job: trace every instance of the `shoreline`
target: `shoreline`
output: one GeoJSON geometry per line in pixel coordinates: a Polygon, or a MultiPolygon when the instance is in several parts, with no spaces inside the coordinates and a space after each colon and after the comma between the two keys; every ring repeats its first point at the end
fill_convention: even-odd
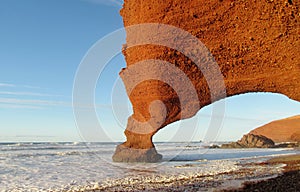
{"type": "MultiPolygon", "coordinates": [[[[56,187],[36,188],[33,187],[31,191],[50,191],[57,192],[61,191],[78,192],[122,191],[127,192],[150,191],[168,191],[172,192],[191,191],[219,191],[223,192],[232,191],[273,191],[277,189],[276,183],[280,183],[281,186],[285,186],[288,181],[291,184],[299,184],[300,178],[299,170],[300,170],[300,150],[294,150],[289,154],[276,154],[268,156],[257,156],[229,159],[202,161],[171,162],[167,167],[161,166],[162,170],[157,169],[150,172],[147,170],[138,171],[134,170],[135,174],[130,174],[123,177],[107,179],[102,180],[97,178],[86,180],[86,183],[80,183],[75,181],[69,184],[56,187]]],[[[300,186],[289,185],[288,191],[293,191],[300,186]]],[[[7,191],[20,191],[17,188],[7,191]]],[[[279,189],[276,191],[283,191],[279,189]]]]}
{"type": "MultiPolygon", "coordinates": [[[[20,158],[16,158],[15,164],[19,164],[22,170],[14,176],[8,174],[1,182],[1,189],[4,191],[34,191],[38,192],[43,191],[64,192],[105,191],[217,191],[241,187],[245,181],[254,181],[272,178],[282,173],[284,164],[265,163],[270,159],[284,155],[299,154],[300,150],[290,149],[210,149],[200,148],[196,145],[186,150],[186,144],[180,145],[171,143],[165,147],[161,147],[162,151],[165,150],[165,159],[160,163],[155,163],[151,164],[141,163],[124,164],[118,163],[111,163],[105,159],[101,160],[97,154],[88,150],[82,150],[81,146],[60,145],[61,150],[52,150],[52,144],[33,146],[34,149],[39,148],[38,151],[15,151],[19,146],[7,147],[9,150],[7,154],[16,154],[11,156],[21,155],[20,158]],[[46,162],[41,165],[38,164],[42,158],[46,162]],[[181,154],[177,154],[177,150],[182,150],[181,154]],[[27,166],[30,165],[39,165],[37,166],[27,166]],[[172,157],[176,154],[176,158],[172,157]],[[50,175],[48,170],[51,170],[50,175]],[[100,161],[95,162],[96,159],[100,161]]],[[[15,171],[14,167],[10,167],[9,162],[3,161],[7,167],[7,171],[15,171]]],[[[94,148],[108,147],[101,145],[93,145],[94,148]]],[[[110,158],[109,152],[105,157],[110,158]]]]}
{"type": "MultiPolygon", "coordinates": [[[[188,178],[183,178],[170,181],[156,182],[129,184],[123,184],[107,187],[101,187],[90,190],[83,190],[87,192],[92,191],[96,192],[101,191],[171,191],[179,192],[184,191],[220,191],[224,192],[243,191],[251,191],[255,190],[262,191],[276,191],[277,187],[285,187],[283,182],[286,182],[286,178],[292,183],[299,183],[300,173],[299,175],[300,153],[295,155],[284,155],[271,158],[267,161],[250,163],[240,164],[241,168],[237,170],[229,172],[226,172],[214,175],[205,175],[188,178]],[[278,181],[281,186],[275,186],[278,181]],[[290,180],[291,178],[295,178],[296,179],[290,180]]],[[[294,185],[291,185],[287,190],[292,189],[290,190],[296,189],[294,185]]]]}
{"type": "Polygon", "coordinates": [[[224,190],[222,191],[231,192],[238,191],[242,192],[243,191],[247,192],[254,191],[298,191],[300,188],[300,154],[295,154],[297,155],[286,155],[273,158],[263,163],[266,164],[285,164],[282,174],[281,174],[276,177],[259,181],[253,182],[247,182],[249,181],[244,182],[243,186],[239,188],[233,189],[224,190]]]}
{"type": "Polygon", "coordinates": [[[101,188],[98,190],[86,190],[89,191],[146,191],[173,191],[177,192],[186,191],[219,191],[223,192],[246,191],[283,191],[297,191],[300,187],[300,154],[296,154],[294,155],[284,155],[271,158],[266,161],[258,163],[251,163],[243,164],[241,169],[235,171],[213,175],[208,175],[191,178],[159,183],[147,183],[136,185],[123,185],[101,188]]]}

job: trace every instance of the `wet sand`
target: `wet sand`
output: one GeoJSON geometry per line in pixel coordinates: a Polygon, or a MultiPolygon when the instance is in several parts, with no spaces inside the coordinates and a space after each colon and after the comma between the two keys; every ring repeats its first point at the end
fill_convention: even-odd
{"type": "Polygon", "coordinates": [[[266,192],[267,191],[288,191],[290,192],[295,191],[295,192],[300,190],[300,155],[288,155],[290,156],[286,156],[274,158],[266,162],[266,164],[276,164],[283,163],[287,165],[284,168],[283,174],[271,179],[255,182],[245,182],[243,188],[230,190],[223,190],[228,192],[241,191],[249,192],[256,191],[266,192]]]}
{"type": "Polygon", "coordinates": [[[300,154],[296,155],[290,155],[273,158],[264,162],[257,162],[241,164],[241,168],[237,170],[214,175],[206,175],[187,178],[178,178],[173,180],[157,181],[133,183],[125,183],[109,186],[93,185],[75,189],[65,191],[80,191],[87,192],[94,191],[92,192],[109,191],[107,192],[116,191],[120,192],[123,191],[149,191],[147,192],[154,191],[185,192],[189,191],[193,192],[200,191],[233,192],[238,191],[240,192],[245,191],[261,191],[265,192],[272,191],[299,191],[300,187],[300,154]]]}
{"type": "Polygon", "coordinates": [[[262,163],[256,163],[244,164],[242,169],[232,172],[208,176],[209,175],[187,179],[179,179],[175,181],[167,182],[159,182],[147,183],[136,185],[121,185],[90,190],[86,191],[171,191],[179,192],[184,191],[220,191],[224,192],[245,191],[296,191],[300,189],[300,174],[299,170],[300,160],[300,155],[291,155],[287,156],[277,157],[262,163]]]}

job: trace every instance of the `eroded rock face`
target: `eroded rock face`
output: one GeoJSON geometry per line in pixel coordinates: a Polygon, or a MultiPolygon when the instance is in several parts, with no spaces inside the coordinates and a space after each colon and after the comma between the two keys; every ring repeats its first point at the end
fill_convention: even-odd
{"type": "Polygon", "coordinates": [[[300,142],[300,116],[295,116],[288,118],[279,120],[271,122],[267,124],[257,128],[251,131],[250,133],[254,134],[263,135],[273,140],[273,141],[278,143],[283,142],[300,142]]]}
{"type": "Polygon", "coordinates": [[[267,148],[274,147],[275,145],[275,143],[270,139],[266,137],[261,135],[247,134],[243,136],[239,141],[230,143],[228,144],[224,144],[220,147],[223,148],[267,148]]]}
{"type": "MultiPolygon", "coordinates": [[[[124,0],[124,6],[121,12],[125,27],[148,23],[158,23],[170,25],[187,31],[203,43],[208,49],[211,54],[204,51],[193,50],[193,42],[177,36],[176,31],[173,35],[169,30],[167,35],[161,31],[155,34],[160,28],[142,28],[135,30],[127,29],[127,43],[124,47],[123,52],[128,66],[120,74],[126,87],[128,95],[133,106],[134,113],[129,119],[125,134],[128,140],[117,148],[113,159],[119,161],[130,161],[133,153],[123,153],[122,150],[133,149],[147,150],[153,148],[152,137],[158,130],[171,123],[192,116],[201,108],[215,101],[228,96],[251,92],[271,92],[284,94],[292,99],[300,101],[300,28],[299,1],[245,1],[213,0],[209,1],[201,0],[168,0],[164,1],[150,0],[145,1],[133,0],[124,0]],[[163,80],[178,79],[177,74],[172,73],[166,74],[166,61],[183,72],[194,88],[198,98],[197,102],[189,96],[194,95],[184,90],[187,86],[186,80],[179,81],[171,86],[163,80]],[[180,50],[157,43],[151,43],[135,46],[141,39],[145,39],[149,42],[159,42],[163,39],[171,45],[180,41],[179,47],[190,47],[191,49],[180,50]],[[208,75],[212,70],[204,71],[216,62],[222,76],[208,75]],[[142,62],[151,59],[162,61],[162,66],[147,64],[142,62]],[[151,78],[136,83],[136,78],[143,77],[149,73],[151,78]],[[137,65],[145,67],[134,69],[130,68],[137,65]],[[202,64],[202,68],[196,65],[197,60],[202,64]],[[180,97],[181,92],[185,93],[186,97],[180,97]],[[223,81],[213,80],[220,77],[223,81]],[[183,54],[183,51],[190,52],[190,54],[183,54]],[[190,59],[198,56],[198,60],[190,59]],[[224,84],[226,93],[222,88],[224,84]]],[[[152,156],[157,153],[156,150],[151,152],[152,156]]],[[[141,161],[135,157],[132,161],[141,161]]],[[[143,161],[148,158],[141,158],[143,161]]],[[[156,157],[161,157],[158,153],[156,157]]]]}
{"type": "Polygon", "coordinates": [[[162,159],[162,155],[158,154],[155,148],[143,149],[138,149],[127,147],[123,145],[118,145],[120,146],[117,146],[115,154],[113,157],[113,161],[118,162],[150,162],[152,163],[160,161],[162,159]]]}

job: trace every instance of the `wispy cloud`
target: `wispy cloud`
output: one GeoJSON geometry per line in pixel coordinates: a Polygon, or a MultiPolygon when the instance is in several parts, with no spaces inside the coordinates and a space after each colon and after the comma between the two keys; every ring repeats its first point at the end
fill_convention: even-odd
{"type": "Polygon", "coordinates": [[[21,85],[9,83],[1,83],[0,81],[0,87],[19,87],[31,89],[39,89],[41,88],[37,86],[27,85],[21,85]]]}
{"type": "Polygon", "coordinates": [[[4,83],[0,83],[0,87],[15,87],[15,85],[13,84],[4,83]]]}
{"type": "Polygon", "coordinates": [[[21,87],[32,89],[42,89],[40,87],[28,85],[24,85],[21,87]]]}
{"type": "Polygon", "coordinates": [[[83,1],[96,4],[108,5],[109,6],[122,7],[123,3],[123,0],[83,0],[83,1]]]}
{"type": "Polygon", "coordinates": [[[42,100],[36,99],[24,99],[6,98],[0,98],[0,104],[2,104],[6,109],[7,107],[14,108],[40,108],[44,106],[56,106],[65,107],[69,107],[71,106],[70,103],[61,101],[42,100]]]}
{"type": "Polygon", "coordinates": [[[24,138],[54,138],[57,136],[46,135],[48,136],[44,135],[18,135],[14,136],[17,137],[21,138],[19,137],[24,138]]]}
{"type": "Polygon", "coordinates": [[[53,94],[43,93],[32,91],[34,89],[43,89],[41,88],[36,86],[28,85],[23,85],[8,83],[0,83],[0,108],[9,109],[43,109],[47,107],[55,106],[64,107],[68,107],[72,106],[70,102],[69,103],[61,101],[58,101],[58,99],[49,100],[49,99],[41,99],[39,98],[46,97],[52,98],[55,97],[62,97],[67,98],[65,97],[66,96],[53,94]],[[30,96],[34,99],[27,99],[29,95],[30,96]]]}
{"type": "Polygon", "coordinates": [[[0,95],[10,95],[25,96],[34,96],[49,97],[63,97],[63,95],[57,95],[45,94],[41,93],[29,92],[16,92],[4,91],[0,91],[0,95]]]}
{"type": "Polygon", "coordinates": [[[68,103],[59,101],[43,100],[31,100],[21,99],[5,98],[0,98],[0,103],[8,103],[25,104],[42,105],[68,105],[68,103]]]}
{"type": "MultiPolygon", "coordinates": [[[[0,108],[13,109],[43,109],[49,107],[74,107],[76,108],[89,110],[94,109],[109,109],[113,108],[113,106],[109,104],[92,104],[78,103],[74,104],[71,102],[60,101],[54,100],[31,99],[27,99],[9,98],[0,97],[0,108]]],[[[0,94],[1,96],[1,91],[0,94]]]]}
{"type": "Polygon", "coordinates": [[[43,109],[43,107],[39,106],[28,105],[24,105],[12,104],[0,103],[0,109],[43,109]]]}

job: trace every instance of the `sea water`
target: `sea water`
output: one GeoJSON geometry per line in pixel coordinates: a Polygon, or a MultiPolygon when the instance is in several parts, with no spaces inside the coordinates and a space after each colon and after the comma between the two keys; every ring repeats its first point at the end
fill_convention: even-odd
{"type": "Polygon", "coordinates": [[[163,160],[158,163],[116,163],[112,162],[111,158],[118,143],[0,143],[0,191],[49,191],[53,190],[76,189],[76,186],[80,187],[85,186],[111,186],[117,183],[119,184],[147,182],[162,180],[164,181],[171,180],[175,178],[186,178],[197,175],[213,175],[226,172],[234,171],[240,168],[238,164],[242,161],[247,162],[262,160],[273,156],[298,153],[291,149],[207,149],[208,143],[176,143],[156,143],[157,151],[163,155],[163,160]]]}

